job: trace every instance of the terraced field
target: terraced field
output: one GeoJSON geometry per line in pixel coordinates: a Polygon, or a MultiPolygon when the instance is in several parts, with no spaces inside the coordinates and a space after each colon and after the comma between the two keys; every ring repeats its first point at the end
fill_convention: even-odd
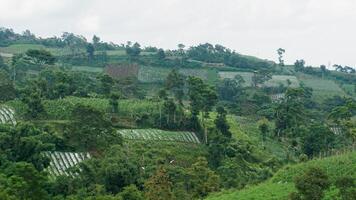
{"type": "Polygon", "coordinates": [[[313,99],[317,101],[322,101],[329,97],[331,97],[335,95],[343,96],[347,96],[343,89],[338,86],[335,82],[331,80],[323,79],[308,75],[299,75],[298,78],[300,81],[304,83],[307,87],[311,87],[313,90],[313,99]]]}
{"type": "Polygon", "coordinates": [[[46,170],[49,172],[50,176],[55,177],[60,175],[73,176],[77,175],[77,172],[71,171],[70,169],[74,168],[79,163],[87,159],[91,159],[91,155],[88,153],[65,152],[64,152],[47,152],[43,153],[49,158],[50,158],[50,164],[48,168],[46,170]]]}
{"type": "Polygon", "coordinates": [[[16,125],[17,123],[15,117],[14,118],[15,113],[13,109],[7,106],[1,106],[0,104],[0,124],[9,124],[16,125]]]}
{"type": "Polygon", "coordinates": [[[244,80],[245,81],[244,85],[246,86],[250,86],[252,85],[252,81],[253,73],[249,72],[234,72],[222,71],[218,73],[220,78],[223,79],[227,78],[228,79],[233,79],[236,75],[240,75],[244,80]]]}
{"type": "Polygon", "coordinates": [[[185,131],[167,131],[155,129],[122,129],[117,132],[121,134],[123,138],[133,140],[142,140],[163,141],[180,142],[187,143],[192,143],[199,144],[200,142],[198,138],[195,134],[196,133],[185,131]]]}
{"type": "MultiPolygon", "coordinates": [[[[298,87],[299,85],[299,81],[296,76],[282,75],[273,75],[271,79],[264,84],[266,86],[270,87],[275,86],[279,86],[279,84],[283,84],[283,85],[287,86],[287,80],[290,80],[291,82],[291,87],[298,87]]],[[[226,78],[231,79],[235,77],[236,75],[240,75],[244,80],[245,82],[245,86],[250,86],[252,85],[252,81],[253,73],[251,72],[241,72],[225,71],[221,71],[220,73],[219,71],[219,76],[221,79],[225,79],[226,78]]]]}
{"type": "MultiPolygon", "coordinates": [[[[71,50],[68,48],[50,48],[43,46],[45,45],[33,44],[14,44],[7,47],[0,47],[0,52],[4,54],[9,54],[7,55],[25,53],[27,50],[32,49],[45,49],[51,52],[52,54],[57,55],[66,55],[71,54],[71,50]]],[[[82,51],[85,52],[84,48],[82,51]]]]}
{"type": "MultiPolygon", "coordinates": [[[[163,82],[171,71],[172,70],[171,68],[155,67],[144,66],[140,66],[138,77],[138,80],[143,83],[152,83],[163,82]]],[[[216,79],[217,77],[216,72],[212,69],[197,69],[181,68],[180,70],[179,68],[179,73],[183,74],[185,76],[195,76],[201,78],[201,79],[211,81],[216,79]]]]}
{"type": "Polygon", "coordinates": [[[289,85],[288,84],[288,79],[291,83],[290,87],[298,87],[299,85],[299,81],[296,76],[280,75],[273,75],[271,79],[264,84],[265,86],[272,87],[276,87],[282,84],[285,86],[289,85]]]}

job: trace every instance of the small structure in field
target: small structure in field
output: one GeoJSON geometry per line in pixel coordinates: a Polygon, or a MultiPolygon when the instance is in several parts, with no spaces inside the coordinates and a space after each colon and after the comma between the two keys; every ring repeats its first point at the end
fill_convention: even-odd
{"type": "Polygon", "coordinates": [[[115,79],[136,78],[138,77],[139,70],[139,66],[136,64],[111,64],[107,66],[106,66],[104,70],[106,74],[115,79]]]}

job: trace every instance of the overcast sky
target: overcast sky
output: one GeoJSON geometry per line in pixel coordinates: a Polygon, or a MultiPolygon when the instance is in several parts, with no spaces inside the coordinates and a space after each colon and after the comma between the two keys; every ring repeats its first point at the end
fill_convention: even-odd
{"type": "Polygon", "coordinates": [[[287,63],[292,63],[297,59],[305,59],[308,64],[318,66],[322,64],[339,64],[343,65],[356,66],[356,0],[148,0],[0,0],[0,26],[14,29],[17,33],[27,29],[38,35],[44,37],[48,36],[59,35],[64,31],[71,32],[90,38],[95,34],[100,36],[102,40],[123,43],[127,41],[137,41],[146,46],[150,45],[166,48],[175,48],[179,42],[189,46],[207,42],[214,44],[218,43],[233,49],[242,54],[254,55],[263,58],[277,60],[276,50],[280,47],[286,49],[285,59],[287,63]]]}

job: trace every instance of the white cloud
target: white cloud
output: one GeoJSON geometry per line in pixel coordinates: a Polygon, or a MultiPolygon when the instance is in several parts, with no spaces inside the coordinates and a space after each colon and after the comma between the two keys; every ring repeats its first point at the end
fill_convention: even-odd
{"type": "Polygon", "coordinates": [[[90,37],[95,33],[105,40],[122,43],[128,40],[137,41],[146,45],[155,45],[166,48],[175,48],[177,43],[184,43],[188,46],[206,42],[223,44],[242,53],[255,55],[276,60],[276,49],[282,47],[286,49],[286,59],[290,64],[296,59],[303,58],[309,63],[315,65],[325,64],[329,62],[356,66],[356,52],[352,44],[356,44],[356,11],[356,0],[350,0],[250,0],[153,0],[147,1],[137,0],[17,0],[0,0],[0,25],[13,28],[17,31],[21,31],[27,28],[43,36],[59,35],[62,31],[68,31],[90,37]]]}

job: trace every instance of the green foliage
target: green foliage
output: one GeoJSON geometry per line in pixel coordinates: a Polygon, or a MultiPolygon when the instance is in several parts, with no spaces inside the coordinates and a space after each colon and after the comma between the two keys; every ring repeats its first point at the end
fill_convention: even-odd
{"type": "Polygon", "coordinates": [[[144,185],[145,191],[145,195],[146,199],[151,200],[163,200],[170,199],[174,200],[175,198],[174,194],[172,191],[172,182],[170,181],[166,171],[164,168],[159,168],[156,173],[145,182],[145,187],[144,185]]]}
{"type": "Polygon", "coordinates": [[[54,64],[56,60],[55,57],[48,51],[44,50],[28,49],[30,50],[26,51],[26,55],[32,58],[36,64],[43,65],[43,64],[52,65],[54,64]]]}
{"type": "Polygon", "coordinates": [[[324,194],[324,190],[328,189],[330,187],[330,183],[326,174],[326,173],[319,168],[314,167],[314,168],[307,169],[303,175],[295,177],[295,186],[298,192],[297,194],[294,195],[294,199],[319,200],[323,198],[324,194]],[[296,197],[298,193],[299,197],[300,195],[300,198],[296,197]]]}
{"type": "Polygon", "coordinates": [[[320,153],[318,152],[326,151],[333,148],[335,139],[335,136],[333,132],[326,126],[322,124],[312,124],[308,129],[302,139],[302,147],[303,153],[304,153],[310,157],[316,156],[320,153]]]}
{"type": "Polygon", "coordinates": [[[24,162],[19,162],[7,167],[4,172],[5,172],[5,178],[0,173],[0,187],[2,191],[10,196],[6,198],[12,199],[11,198],[24,200],[25,199],[31,200],[44,199],[42,200],[50,199],[48,192],[45,190],[48,186],[48,181],[45,173],[38,172],[31,164],[24,162]]]}
{"type": "Polygon", "coordinates": [[[187,168],[187,172],[189,176],[189,189],[192,193],[194,198],[200,198],[205,197],[211,192],[215,192],[220,190],[219,176],[213,171],[208,168],[208,163],[205,158],[200,157],[188,170],[187,168]]]}
{"type": "Polygon", "coordinates": [[[79,149],[90,151],[99,151],[107,148],[111,145],[115,144],[119,144],[123,141],[120,136],[112,127],[110,122],[105,118],[103,113],[95,109],[88,106],[80,105],[73,110],[72,115],[72,120],[67,130],[64,135],[67,139],[68,144],[72,144],[79,149]]]}
{"type": "Polygon", "coordinates": [[[130,185],[126,187],[125,187],[121,193],[119,193],[119,196],[121,196],[123,200],[144,200],[144,197],[141,191],[139,190],[138,189],[135,185],[130,185]]]}
{"type": "Polygon", "coordinates": [[[50,138],[48,134],[38,129],[32,124],[20,124],[15,127],[8,128],[8,129],[0,132],[0,151],[2,155],[7,160],[13,162],[27,162],[32,164],[38,170],[42,170],[49,165],[49,159],[41,153],[44,151],[53,150],[54,145],[46,141],[46,138],[50,138]]]}
{"type": "Polygon", "coordinates": [[[356,183],[354,178],[352,177],[348,177],[344,176],[337,179],[335,184],[336,186],[339,190],[339,195],[341,196],[342,200],[351,200],[356,198],[356,183]]]}
{"type": "MultiPolygon", "coordinates": [[[[307,169],[314,167],[318,167],[322,169],[327,175],[330,182],[334,183],[339,177],[346,176],[350,177],[355,179],[356,175],[356,162],[356,158],[355,153],[349,153],[343,155],[335,156],[322,159],[314,160],[303,163],[293,165],[289,165],[280,170],[274,175],[272,179],[261,184],[253,186],[250,186],[242,190],[238,190],[226,191],[209,196],[208,200],[241,200],[262,199],[273,200],[288,199],[290,193],[295,192],[293,181],[294,177],[301,176],[304,174],[307,169]]],[[[325,192],[325,198],[330,199],[336,199],[329,196],[335,197],[335,191],[337,197],[337,190],[333,187],[331,187],[331,190],[325,192]]]]}

